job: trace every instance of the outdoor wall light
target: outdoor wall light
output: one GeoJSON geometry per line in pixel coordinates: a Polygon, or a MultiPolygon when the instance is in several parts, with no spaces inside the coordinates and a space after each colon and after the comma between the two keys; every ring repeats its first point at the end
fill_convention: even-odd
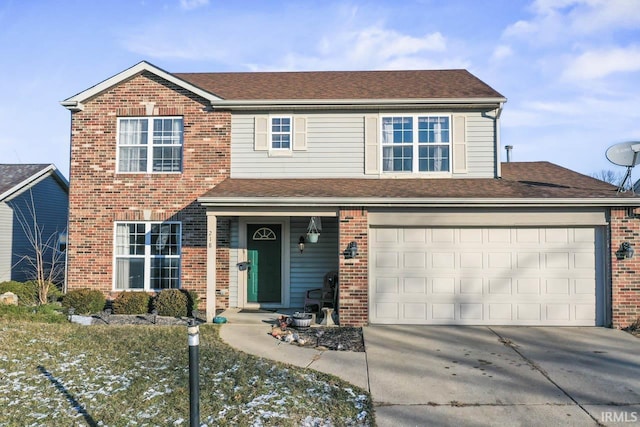
{"type": "Polygon", "coordinates": [[[299,238],[298,247],[300,251],[300,253],[304,253],[303,252],[305,248],[305,238],[304,236],[300,236],[299,238]]]}
{"type": "Polygon", "coordinates": [[[348,245],[345,251],[344,250],[344,255],[346,259],[351,259],[356,257],[357,253],[357,244],[354,240],[348,244],[348,245]]]}
{"type": "Polygon", "coordinates": [[[619,260],[632,258],[634,254],[634,250],[630,243],[628,242],[625,242],[621,243],[620,247],[616,252],[616,258],[619,260]]]}

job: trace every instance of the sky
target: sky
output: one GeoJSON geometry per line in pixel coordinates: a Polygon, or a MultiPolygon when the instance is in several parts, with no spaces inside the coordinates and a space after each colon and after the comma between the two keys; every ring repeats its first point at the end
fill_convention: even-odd
{"type": "Polygon", "coordinates": [[[626,169],[608,162],[604,151],[613,144],[640,140],[640,0],[344,0],[294,1],[272,0],[0,0],[0,92],[5,102],[0,103],[0,163],[53,163],[69,177],[70,113],[60,102],[144,60],[170,72],[375,70],[466,68],[507,98],[501,118],[501,152],[504,160],[504,145],[513,145],[512,161],[549,161],[591,176],[606,169],[623,175],[626,169]]]}

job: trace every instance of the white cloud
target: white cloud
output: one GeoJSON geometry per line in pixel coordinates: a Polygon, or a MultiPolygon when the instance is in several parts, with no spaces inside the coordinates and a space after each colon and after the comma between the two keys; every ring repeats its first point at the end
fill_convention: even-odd
{"type": "Polygon", "coordinates": [[[596,36],[604,31],[618,31],[637,28],[640,23],[640,1],[636,0],[535,0],[530,8],[535,15],[529,20],[519,20],[505,29],[503,36],[524,39],[534,44],[539,43],[556,43],[569,35],[596,36]]]}
{"type": "Polygon", "coordinates": [[[492,59],[495,60],[501,60],[510,56],[514,53],[511,47],[507,45],[500,45],[495,48],[492,54],[492,59]]]}
{"type": "Polygon", "coordinates": [[[590,80],[602,78],[614,73],[629,72],[635,72],[640,71],[640,47],[636,46],[631,46],[626,48],[598,49],[585,52],[571,60],[563,72],[562,77],[567,80],[590,80]]]}
{"type": "Polygon", "coordinates": [[[191,10],[208,5],[209,4],[209,0],[180,0],[180,4],[181,8],[187,10],[191,10]]]}

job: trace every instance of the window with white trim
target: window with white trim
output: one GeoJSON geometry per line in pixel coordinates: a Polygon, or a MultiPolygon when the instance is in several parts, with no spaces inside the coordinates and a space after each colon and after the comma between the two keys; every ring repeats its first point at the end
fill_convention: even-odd
{"type": "Polygon", "coordinates": [[[115,226],[115,290],[155,290],[175,288],[180,288],[181,248],[181,224],[177,222],[118,222],[115,226]]]}
{"type": "Polygon", "coordinates": [[[183,121],[182,117],[131,117],[131,118],[118,118],[118,154],[117,171],[121,173],[155,173],[182,172],[183,121]]]}
{"type": "Polygon", "coordinates": [[[382,168],[384,172],[449,172],[451,168],[450,151],[451,153],[450,116],[409,115],[402,116],[385,116],[381,117],[382,129],[382,168]]]}
{"type": "Polygon", "coordinates": [[[271,117],[270,120],[271,123],[270,132],[271,149],[276,150],[291,150],[292,132],[292,118],[287,116],[281,117],[271,117]]]}

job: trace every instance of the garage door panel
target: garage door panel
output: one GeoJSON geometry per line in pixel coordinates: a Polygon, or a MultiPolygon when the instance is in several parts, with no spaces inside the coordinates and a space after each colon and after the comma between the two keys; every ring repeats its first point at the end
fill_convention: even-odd
{"type": "Polygon", "coordinates": [[[483,294],[483,284],[484,282],[482,278],[478,277],[461,277],[460,280],[460,295],[471,294],[483,294]]]}
{"type": "Polygon", "coordinates": [[[516,318],[518,321],[531,322],[538,322],[542,320],[541,311],[541,304],[523,303],[525,304],[516,304],[516,318]]]}
{"type": "Polygon", "coordinates": [[[451,277],[434,277],[432,280],[432,294],[446,294],[453,297],[456,293],[455,284],[455,278],[451,277]]]}
{"type": "Polygon", "coordinates": [[[396,252],[385,251],[383,252],[376,253],[374,260],[374,266],[377,268],[383,268],[381,269],[390,268],[397,268],[399,265],[399,254],[396,252]]]}
{"type": "Polygon", "coordinates": [[[595,229],[493,228],[465,228],[381,229],[371,228],[371,298],[370,319],[372,323],[421,324],[569,325],[595,325],[595,294],[595,229]]]}
{"type": "Polygon", "coordinates": [[[426,262],[427,254],[424,252],[405,252],[401,254],[403,268],[417,268],[424,269],[426,266],[426,262]]]}
{"type": "Polygon", "coordinates": [[[539,278],[522,278],[520,279],[516,279],[516,293],[520,295],[524,295],[528,297],[532,295],[540,295],[541,291],[540,280],[539,278]]]}
{"type": "Polygon", "coordinates": [[[481,321],[484,317],[484,308],[482,303],[460,303],[460,319],[463,321],[481,321]]]}

